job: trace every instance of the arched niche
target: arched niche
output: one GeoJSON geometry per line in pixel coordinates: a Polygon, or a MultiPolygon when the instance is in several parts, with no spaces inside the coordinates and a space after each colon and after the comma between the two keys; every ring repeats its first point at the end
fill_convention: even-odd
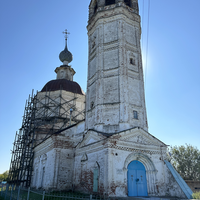
{"type": "Polygon", "coordinates": [[[125,184],[127,184],[127,176],[128,166],[132,161],[136,160],[141,162],[144,166],[146,170],[147,186],[149,196],[150,194],[152,195],[156,193],[156,175],[157,171],[154,164],[150,158],[146,155],[142,153],[130,153],[125,160],[124,165],[124,176],[125,184]]]}
{"type": "Polygon", "coordinates": [[[45,165],[47,160],[47,154],[43,154],[41,158],[41,161],[42,165],[45,165]]]}
{"type": "Polygon", "coordinates": [[[141,162],[145,167],[146,171],[156,171],[156,169],[153,162],[152,162],[150,158],[142,153],[131,153],[126,159],[124,164],[124,168],[128,169],[127,168],[128,164],[134,160],[137,160],[141,162]]]}

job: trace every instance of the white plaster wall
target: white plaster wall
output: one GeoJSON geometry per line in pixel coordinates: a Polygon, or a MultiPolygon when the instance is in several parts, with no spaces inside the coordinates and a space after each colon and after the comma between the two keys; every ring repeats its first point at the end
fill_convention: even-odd
{"type": "Polygon", "coordinates": [[[114,5],[105,10],[96,14],[93,20],[89,21],[88,27],[89,49],[88,76],[86,102],[87,100],[86,115],[86,129],[95,129],[103,132],[112,133],[122,131],[137,126],[139,126],[147,130],[147,122],[145,101],[144,94],[144,86],[140,42],[140,16],[121,5],[117,7],[114,5]],[[138,111],[139,120],[133,120],[133,110],[138,111]],[[130,58],[134,59],[134,65],[130,64],[130,58]],[[94,104],[93,108],[90,107],[94,104]]]}
{"type": "Polygon", "coordinates": [[[48,153],[35,157],[34,162],[34,171],[32,179],[32,183],[31,185],[32,187],[41,188],[55,188],[55,178],[54,174],[56,169],[56,164],[55,159],[56,161],[55,152],[53,149],[48,152],[48,153]],[[46,161],[45,161],[42,159],[45,154],[47,157],[46,161]],[[43,168],[45,168],[45,172],[43,175],[43,168]],[[43,182],[42,180],[43,178],[43,182]]]}
{"type": "Polygon", "coordinates": [[[56,188],[60,190],[68,190],[72,189],[72,184],[74,160],[74,151],[69,149],[60,149],[59,156],[58,174],[57,184],[56,188]]]}
{"type": "Polygon", "coordinates": [[[81,143],[81,146],[77,147],[75,155],[74,176],[74,182],[77,190],[92,192],[93,181],[92,183],[93,175],[93,170],[95,167],[95,161],[100,166],[99,183],[99,193],[111,196],[118,196],[125,197],[128,195],[127,188],[127,168],[130,162],[137,160],[143,163],[146,169],[147,187],[149,196],[174,196],[186,198],[178,185],[171,175],[164,162],[166,158],[166,146],[148,133],[139,129],[134,129],[118,134],[116,134],[106,139],[98,136],[98,133],[94,133],[81,143]],[[103,170],[101,169],[103,164],[103,170]],[[84,180],[90,180],[85,182],[84,180]]]}
{"type": "Polygon", "coordinates": [[[74,164],[74,148],[83,138],[85,123],[81,122],[75,126],[71,128],[66,130],[58,135],[52,136],[37,146],[36,146],[34,150],[35,154],[34,161],[34,169],[31,186],[37,188],[54,189],[58,189],[63,190],[72,189],[72,184],[74,164]],[[45,168],[45,172],[43,176],[43,168],[45,168]],[[45,160],[44,158],[45,155],[45,160]]]}
{"type": "Polygon", "coordinates": [[[180,188],[173,178],[163,161],[166,157],[166,147],[159,141],[140,129],[135,129],[120,133],[108,138],[94,131],[88,132],[83,138],[84,123],[80,123],[80,124],[72,128],[71,131],[67,130],[61,135],[51,137],[35,148],[34,169],[32,183],[32,187],[49,189],[51,188],[61,190],[75,189],[84,192],[93,192],[93,175],[94,169],[99,169],[98,190],[99,193],[111,196],[127,196],[127,168],[129,163],[134,160],[138,160],[143,163],[146,169],[148,196],[177,196],[182,198],[186,198],[180,188]],[[45,168],[45,173],[43,177],[43,168],[45,168]],[[67,136],[72,137],[70,142],[67,136]],[[132,138],[129,137],[133,134],[132,138]],[[42,176],[43,178],[43,185],[42,182],[42,176]]]}
{"type": "Polygon", "coordinates": [[[47,157],[46,161],[45,163],[42,159],[43,155],[34,158],[34,170],[32,182],[32,187],[48,189],[53,189],[57,190],[57,189],[61,190],[72,189],[72,178],[74,158],[74,154],[73,150],[63,149],[59,148],[55,149],[55,148],[46,153],[47,157]],[[45,172],[43,176],[43,173],[43,169],[45,166],[45,172]],[[37,165],[37,163],[39,159],[39,163],[37,165]],[[42,182],[42,177],[43,177],[43,181],[42,182]]]}

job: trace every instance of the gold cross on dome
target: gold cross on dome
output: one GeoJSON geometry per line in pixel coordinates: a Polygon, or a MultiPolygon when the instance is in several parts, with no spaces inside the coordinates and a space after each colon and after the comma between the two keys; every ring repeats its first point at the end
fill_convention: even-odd
{"type": "Polygon", "coordinates": [[[65,38],[67,39],[69,34],[70,34],[67,30],[66,28],[64,32],[61,33],[65,34],[65,38]]]}

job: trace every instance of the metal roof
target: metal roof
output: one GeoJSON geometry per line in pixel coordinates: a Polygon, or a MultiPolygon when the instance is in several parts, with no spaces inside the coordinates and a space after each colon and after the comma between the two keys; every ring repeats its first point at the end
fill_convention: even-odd
{"type": "Polygon", "coordinates": [[[47,83],[43,88],[41,91],[41,92],[52,91],[63,90],[74,93],[84,95],[84,94],[79,84],[73,81],[70,81],[66,79],[55,79],[57,80],[52,80],[47,83]]]}

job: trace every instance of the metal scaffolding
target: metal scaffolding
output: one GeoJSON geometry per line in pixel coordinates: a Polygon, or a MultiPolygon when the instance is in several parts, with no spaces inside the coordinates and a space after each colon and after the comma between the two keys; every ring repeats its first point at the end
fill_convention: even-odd
{"type": "Polygon", "coordinates": [[[84,120],[85,115],[84,111],[77,107],[76,102],[77,98],[77,94],[75,92],[73,97],[66,99],[63,96],[63,92],[64,91],[60,90],[60,94],[56,96],[51,94],[51,92],[41,92],[34,94],[33,91],[26,102],[22,124],[22,126],[16,134],[12,152],[9,174],[9,183],[11,184],[22,185],[28,188],[31,184],[31,180],[33,168],[34,152],[34,147],[49,137],[53,134],[60,132],[65,128],[84,120]]]}

